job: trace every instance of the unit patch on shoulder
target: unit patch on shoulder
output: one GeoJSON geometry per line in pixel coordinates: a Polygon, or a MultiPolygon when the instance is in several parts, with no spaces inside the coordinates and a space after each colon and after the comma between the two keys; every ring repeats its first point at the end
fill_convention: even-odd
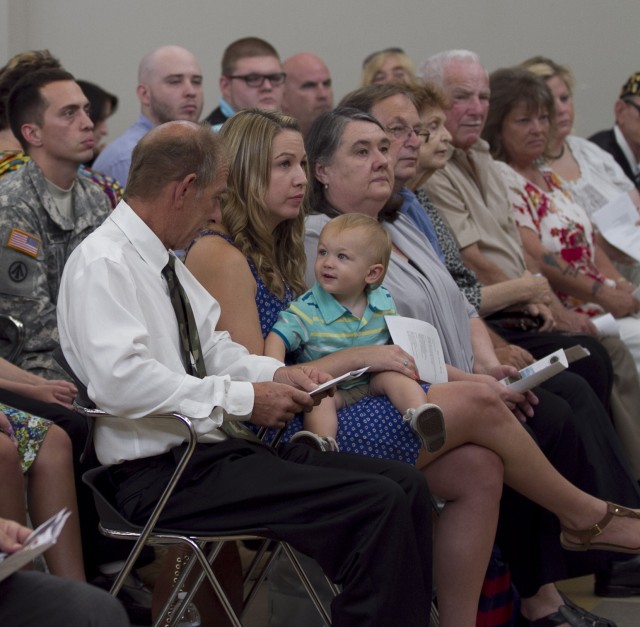
{"type": "Polygon", "coordinates": [[[13,228],[10,233],[7,244],[7,246],[35,258],[38,256],[41,244],[41,240],[33,235],[19,229],[13,228]]]}

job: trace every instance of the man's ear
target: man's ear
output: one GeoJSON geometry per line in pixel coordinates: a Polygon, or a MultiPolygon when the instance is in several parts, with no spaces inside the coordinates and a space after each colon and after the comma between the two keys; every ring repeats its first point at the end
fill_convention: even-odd
{"type": "Polygon", "coordinates": [[[384,265],[379,263],[370,265],[365,278],[365,282],[369,285],[375,284],[384,274],[384,265]]]}
{"type": "Polygon", "coordinates": [[[27,142],[32,146],[37,147],[42,147],[41,128],[37,124],[31,123],[25,123],[20,128],[22,135],[27,142]]]}
{"type": "Polygon", "coordinates": [[[191,186],[195,185],[196,177],[196,173],[190,173],[184,177],[181,181],[176,181],[173,193],[174,206],[182,208],[187,194],[191,186]]]}
{"type": "Polygon", "coordinates": [[[229,98],[231,79],[224,75],[221,75],[219,79],[219,88],[222,95],[225,101],[229,102],[229,98]]]}
{"type": "Polygon", "coordinates": [[[139,100],[143,105],[148,106],[150,103],[149,89],[148,89],[147,85],[141,83],[137,85],[136,94],[139,100]]]}
{"type": "Polygon", "coordinates": [[[615,102],[614,109],[615,120],[618,125],[620,125],[621,119],[624,113],[629,107],[623,100],[619,99],[615,102]]]}

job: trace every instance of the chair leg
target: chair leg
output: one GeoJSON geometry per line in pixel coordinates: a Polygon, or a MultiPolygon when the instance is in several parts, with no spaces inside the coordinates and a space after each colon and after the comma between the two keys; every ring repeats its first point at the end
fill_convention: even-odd
{"type": "Polygon", "coordinates": [[[288,544],[282,541],[280,545],[296,571],[306,590],[314,605],[321,616],[326,626],[330,627],[331,623],[331,620],[309,579],[307,575],[294,552],[288,544]]]}

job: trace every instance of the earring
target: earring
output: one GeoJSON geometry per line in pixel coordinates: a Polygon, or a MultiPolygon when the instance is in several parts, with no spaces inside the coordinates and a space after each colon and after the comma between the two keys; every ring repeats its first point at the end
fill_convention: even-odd
{"type": "Polygon", "coordinates": [[[324,184],[324,188],[325,190],[329,189],[329,185],[328,184],[324,184]]]}

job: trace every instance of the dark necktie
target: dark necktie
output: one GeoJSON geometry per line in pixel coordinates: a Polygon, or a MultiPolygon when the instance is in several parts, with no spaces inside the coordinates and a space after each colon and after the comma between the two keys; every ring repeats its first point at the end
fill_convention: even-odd
{"type": "MultiPolygon", "coordinates": [[[[169,254],[168,264],[163,268],[162,273],[168,285],[170,299],[178,322],[181,350],[186,373],[203,379],[206,375],[206,368],[204,363],[199,335],[190,303],[187,295],[177,277],[175,270],[175,255],[169,254]]],[[[241,423],[234,421],[223,421],[220,429],[230,437],[237,437],[253,441],[259,441],[258,437],[241,423]]]]}

